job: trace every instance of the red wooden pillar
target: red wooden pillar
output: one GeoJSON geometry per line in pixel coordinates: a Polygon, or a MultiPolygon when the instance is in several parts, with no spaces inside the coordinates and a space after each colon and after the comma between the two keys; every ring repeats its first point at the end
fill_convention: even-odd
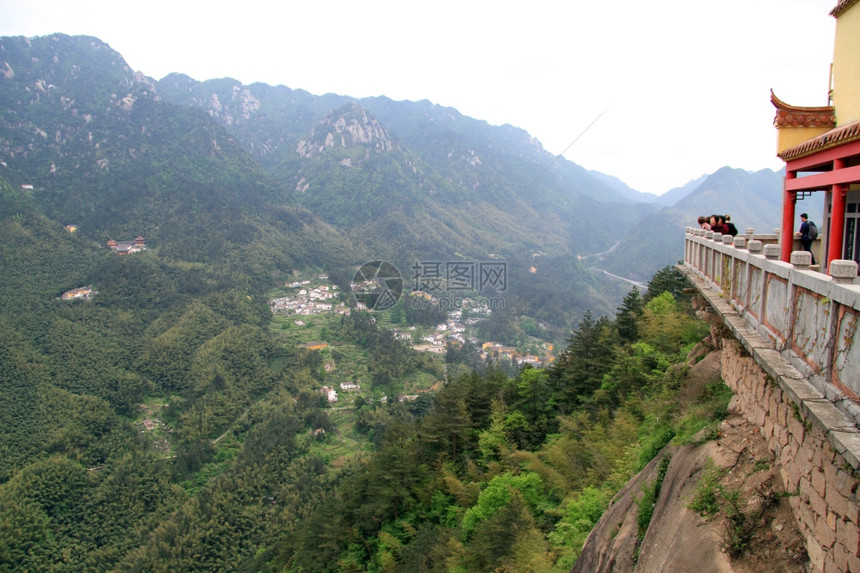
{"type": "MultiPolygon", "coordinates": [[[[836,184],[832,186],[832,201],[830,225],[828,230],[829,238],[829,247],[827,255],[828,272],[830,262],[836,259],[842,259],[842,252],[844,236],[845,212],[846,186],[841,184],[836,184]]],[[[833,171],[835,172],[846,167],[846,163],[844,158],[834,159],[833,171]]]]}
{"type": "MultiPolygon", "coordinates": [[[[793,249],[794,233],[794,221],[795,213],[796,193],[785,188],[785,184],[783,198],[783,214],[780,237],[781,250],[780,253],[780,259],[785,262],[789,262],[791,253],[793,249]]],[[[790,171],[786,170],[785,183],[796,178],[796,171],[790,171]]]]}

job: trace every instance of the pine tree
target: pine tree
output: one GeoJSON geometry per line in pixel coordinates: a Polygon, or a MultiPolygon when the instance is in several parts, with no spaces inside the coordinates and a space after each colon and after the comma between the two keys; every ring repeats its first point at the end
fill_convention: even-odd
{"type": "Polygon", "coordinates": [[[637,321],[641,316],[643,309],[643,302],[638,288],[634,286],[632,290],[626,295],[616,313],[616,328],[621,339],[625,342],[633,342],[637,340],[638,336],[638,328],[637,321]]]}
{"type": "Polygon", "coordinates": [[[648,290],[644,298],[644,303],[648,302],[659,295],[664,292],[669,292],[677,300],[684,298],[684,289],[690,286],[689,282],[678,270],[671,266],[667,266],[654,274],[648,286],[648,290]]]}
{"type": "Polygon", "coordinates": [[[559,402],[570,406],[581,402],[602,384],[603,376],[613,362],[616,346],[616,340],[613,323],[603,316],[595,322],[588,310],[569,340],[569,344],[550,371],[550,375],[555,383],[560,396],[559,402]]]}

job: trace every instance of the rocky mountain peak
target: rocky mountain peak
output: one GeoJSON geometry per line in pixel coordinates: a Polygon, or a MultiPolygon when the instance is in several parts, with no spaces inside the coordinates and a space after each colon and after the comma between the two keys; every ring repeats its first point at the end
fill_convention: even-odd
{"type": "Polygon", "coordinates": [[[340,148],[346,149],[358,146],[364,147],[368,153],[385,153],[399,147],[387,130],[360,105],[351,104],[329,113],[317,125],[313,127],[308,138],[300,140],[295,151],[303,158],[309,158],[324,153],[328,150],[340,148]]]}

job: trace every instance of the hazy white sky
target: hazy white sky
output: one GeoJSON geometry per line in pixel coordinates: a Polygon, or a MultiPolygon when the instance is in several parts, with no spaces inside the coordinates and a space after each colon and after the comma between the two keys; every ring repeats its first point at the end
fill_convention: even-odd
{"type": "Polygon", "coordinates": [[[330,92],[357,97],[384,95],[397,100],[429,100],[498,126],[507,123],[528,130],[552,154],[559,154],[606,109],[605,113],[564,155],[586,168],[614,175],[640,191],[660,193],[726,165],[747,169],[779,168],[769,90],[793,105],[826,105],[835,20],[828,15],[837,0],[612,0],[453,1],[365,0],[214,2],[152,0],[131,3],[102,0],[0,0],[0,35],[86,34],[98,37],[124,56],[130,67],[156,79],[177,71],[199,80],[230,76],[244,83],[263,82],[321,94],[330,92]]]}

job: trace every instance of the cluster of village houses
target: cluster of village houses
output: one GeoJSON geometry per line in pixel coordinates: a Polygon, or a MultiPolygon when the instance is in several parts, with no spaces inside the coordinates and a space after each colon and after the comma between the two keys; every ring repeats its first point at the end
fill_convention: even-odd
{"type": "MultiPolygon", "coordinates": [[[[327,398],[328,402],[333,403],[338,401],[338,394],[336,390],[332,387],[327,386],[323,386],[321,391],[327,398]]],[[[340,383],[339,388],[340,386],[341,391],[360,391],[360,384],[356,382],[352,383],[340,383]]]]}
{"type": "MultiPolygon", "coordinates": [[[[344,303],[336,303],[338,287],[332,284],[323,284],[312,288],[310,280],[287,282],[286,287],[297,290],[296,295],[271,299],[269,303],[273,314],[296,315],[310,315],[329,312],[335,312],[348,315],[350,311],[344,303]]],[[[323,280],[328,279],[327,275],[318,275],[323,280]]]]}
{"type": "MultiPolygon", "coordinates": [[[[326,396],[329,403],[334,403],[338,401],[338,393],[334,388],[327,386],[323,386],[320,390],[322,394],[326,396]]],[[[340,383],[340,389],[343,391],[356,391],[360,390],[360,384],[356,383],[340,383]]],[[[398,398],[398,402],[409,402],[417,400],[419,396],[416,394],[414,395],[403,395],[398,398]]],[[[383,395],[380,399],[380,403],[387,403],[388,397],[383,395]]],[[[313,435],[317,436],[316,430],[313,435]]]]}
{"type": "MultiPolygon", "coordinates": [[[[461,323],[462,311],[457,310],[449,312],[446,322],[438,324],[431,333],[423,336],[420,341],[425,343],[427,351],[440,353],[445,351],[446,343],[464,344],[467,340],[477,345],[478,341],[475,337],[467,337],[465,324],[473,325],[481,318],[469,318],[465,323],[461,323]]],[[[394,336],[398,339],[410,343],[414,340],[412,334],[416,327],[410,327],[406,329],[394,328],[394,336]]]]}
{"type": "MultiPolygon", "coordinates": [[[[479,308],[471,311],[472,316],[462,321],[462,310],[449,311],[447,321],[437,325],[433,332],[422,337],[421,341],[425,344],[424,349],[431,352],[444,353],[449,343],[464,345],[467,341],[477,345],[480,341],[473,336],[468,336],[467,327],[472,326],[485,319],[491,309],[479,308]]],[[[516,348],[504,346],[495,342],[484,342],[481,347],[480,357],[485,361],[507,358],[520,366],[528,364],[537,367],[548,364],[555,358],[551,356],[552,344],[548,345],[546,355],[542,356],[520,353],[516,348]]],[[[395,337],[406,342],[412,342],[415,327],[410,327],[406,329],[394,329],[395,337]]]]}
{"type": "MultiPolygon", "coordinates": [[[[146,245],[145,240],[141,235],[132,240],[122,241],[107,240],[106,246],[119,255],[126,255],[140,252],[146,249],[146,245]]],[[[89,301],[98,292],[93,290],[93,286],[84,286],[62,293],[60,299],[64,301],[79,300],[84,300],[89,301]]],[[[77,232],[78,226],[74,224],[64,225],[65,230],[72,234],[77,232]]]]}
{"type": "MultiPolygon", "coordinates": [[[[413,339],[417,327],[394,328],[393,333],[396,338],[412,345],[417,349],[438,353],[445,353],[448,344],[464,344],[468,342],[476,345],[480,343],[478,339],[469,335],[469,327],[473,327],[479,322],[487,318],[492,310],[476,304],[469,304],[469,316],[464,319],[462,309],[448,311],[446,321],[439,324],[430,333],[423,335],[420,341],[413,339]]],[[[297,290],[296,295],[274,298],[269,301],[273,313],[287,315],[309,315],[334,312],[349,314],[349,309],[344,303],[336,303],[338,289],[336,285],[326,284],[312,287],[310,279],[285,283],[285,287],[297,290]]],[[[495,342],[484,342],[481,347],[480,356],[484,361],[507,359],[521,366],[530,365],[537,367],[546,365],[553,360],[551,344],[549,345],[545,356],[520,353],[516,348],[507,347],[495,342]]],[[[326,386],[321,390],[331,404],[338,401],[338,393],[335,388],[326,386]]],[[[310,350],[319,350],[329,346],[324,342],[311,342],[303,345],[310,350]]],[[[357,383],[340,383],[340,391],[352,390],[359,391],[361,386],[357,383]]],[[[303,327],[306,322],[296,319],[296,324],[303,327]]],[[[402,400],[414,399],[418,396],[404,396],[402,400]]],[[[327,280],[327,275],[319,275],[319,280],[327,280]]]]}
{"type": "Polygon", "coordinates": [[[540,356],[529,354],[522,354],[516,348],[504,346],[498,343],[492,342],[485,342],[482,346],[481,356],[484,361],[495,360],[504,357],[512,361],[520,366],[528,365],[539,367],[547,365],[555,359],[551,354],[553,348],[553,344],[546,344],[547,355],[540,356]]]}

